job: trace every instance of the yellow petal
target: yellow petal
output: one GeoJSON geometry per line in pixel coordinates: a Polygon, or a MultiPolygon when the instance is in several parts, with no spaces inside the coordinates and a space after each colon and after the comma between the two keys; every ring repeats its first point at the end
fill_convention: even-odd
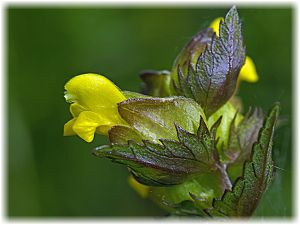
{"type": "Polygon", "coordinates": [[[108,135],[108,130],[117,124],[108,123],[106,124],[101,124],[101,126],[97,127],[96,132],[97,133],[104,135],[108,135]]]}
{"type": "Polygon", "coordinates": [[[149,187],[145,185],[141,184],[135,180],[136,179],[132,176],[131,175],[128,179],[128,182],[133,189],[143,198],[144,198],[148,197],[149,191],[149,187]]]}
{"type": "Polygon", "coordinates": [[[251,82],[253,83],[258,81],[259,77],[257,73],[255,65],[252,59],[248,56],[246,56],[246,58],[245,63],[241,69],[239,76],[239,79],[244,81],[251,82]]]}
{"type": "Polygon", "coordinates": [[[70,111],[73,117],[78,117],[81,112],[86,111],[88,110],[86,109],[82,106],[77,103],[74,103],[70,105],[70,111]]]}
{"type": "Polygon", "coordinates": [[[117,86],[105,77],[101,75],[93,74],[84,74],[76,76],[66,83],[65,87],[66,91],[65,97],[67,101],[71,102],[75,102],[88,110],[101,113],[105,109],[114,107],[117,108],[116,104],[126,99],[117,86]]]}
{"type": "Polygon", "coordinates": [[[80,113],[73,126],[73,131],[81,138],[87,142],[91,142],[94,138],[94,134],[99,126],[108,126],[112,124],[109,120],[94,112],[89,111],[85,111],[81,113],[80,113]]]}
{"type": "Polygon", "coordinates": [[[64,136],[69,136],[76,135],[76,134],[73,130],[73,126],[77,118],[73,118],[64,125],[64,136]]]}
{"type": "Polygon", "coordinates": [[[218,18],[217,18],[211,23],[209,27],[215,32],[218,37],[219,35],[219,29],[220,23],[223,19],[224,18],[220,17],[218,18]]]}
{"type": "Polygon", "coordinates": [[[83,111],[91,111],[96,113],[110,120],[112,124],[126,124],[120,116],[117,107],[117,103],[125,100],[126,98],[118,88],[109,80],[102,75],[92,74],[85,74],[76,76],[66,83],[65,87],[66,91],[65,93],[65,97],[68,102],[72,103],[71,108],[71,113],[75,116],[79,113],[83,111]]]}
{"type": "Polygon", "coordinates": [[[89,143],[93,140],[95,132],[106,135],[108,131],[112,126],[120,124],[121,125],[128,125],[121,117],[118,112],[117,104],[122,101],[126,100],[125,96],[122,93],[113,83],[102,75],[92,74],[85,74],[76,76],[66,83],[65,88],[65,98],[67,102],[71,103],[70,110],[73,117],[77,118],[72,127],[68,127],[68,133],[76,134],[89,143]]]}

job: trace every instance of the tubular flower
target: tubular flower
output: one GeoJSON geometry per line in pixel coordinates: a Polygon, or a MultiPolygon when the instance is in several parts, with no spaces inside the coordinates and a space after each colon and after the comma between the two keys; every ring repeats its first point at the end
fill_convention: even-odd
{"type": "MultiPolygon", "coordinates": [[[[241,69],[239,76],[239,80],[247,81],[248,82],[253,83],[257,82],[259,78],[256,69],[256,67],[252,59],[248,56],[246,56],[246,58],[245,63],[241,69]]],[[[218,17],[220,18],[216,18],[210,25],[210,28],[215,32],[218,37],[219,35],[219,25],[222,20],[223,22],[223,18],[222,17],[218,17]]]]}
{"type": "Polygon", "coordinates": [[[67,122],[64,126],[64,136],[77,135],[87,142],[93,141],[95,132],[100,134],[107,135],[108,130],[113,126],[118,124],[125,125],[127,124],[121,117],[118,112],[117,103],[127,100],[116,85],[102,75],[94,74],[88,73],[90,74],[85,74],[76,76],[67,82],[65,86],[65,94],[64,96],[67,102],[70,103],[70,112],[74,118],[67,122]]]}

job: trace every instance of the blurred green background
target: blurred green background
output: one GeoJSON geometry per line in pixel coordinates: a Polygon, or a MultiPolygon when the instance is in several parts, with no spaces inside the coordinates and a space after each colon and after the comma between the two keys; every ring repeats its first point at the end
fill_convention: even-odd
{"type": "MultiPolygon", "coordinates": [[[[6,214],[10,217],[36,217],[155,216],[167,215],[149,200],[142,199],[131,189],[127,182],[128,172],[125,167],[92,156],[91,151],[94,147],[107,143],[106,137],[97,136],[93,143],[88,144],[77,137],[63,137],[63,124],[70,119],[69,106],[63,99],[64,85],[74,75],[90,72],[100,73],[108,77],[124,90],[139,91],[140,84],[139,71],[146,69],[170,69],[174,59],[190,37],[202,28],[206,27],[216,17],[223,16],[230,7],[218,8],[198,6],[161,8],[155,7],[132,8],[95,6],[83,7],[67,7],[63,8],[8,5],[6,9],[7,99],[8,138],[7,147],[7,201],[6,214]]],[[[243,99],[246,110],[251,105],[261,106],[266,112],[275,101],[281,102],[282,107],[281,116],[286,122],[275,133],[274,156],[277,168],[275,180],[263,199],[255,214],[259,216],[280,216],[289,217],[293,215],[293,160],[292,131],[293,117],[292,113],[293,11],[292,6],[269,8],[238,6],[243,25],[247,54],[254,59],[261,79],[257,84],[241,83],[239,94],[243,99]]]]}

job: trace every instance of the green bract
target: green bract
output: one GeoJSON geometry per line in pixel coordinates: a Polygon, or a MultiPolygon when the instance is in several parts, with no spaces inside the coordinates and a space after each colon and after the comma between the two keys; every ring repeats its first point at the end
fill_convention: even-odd
{"type": "MultiPolygon", "coordinates": [[[[213,217],[250,216],[254,211],[261,197],[272,179],[273,173],[272,150],[272,139],[279,111],[279,105],[275,103],[266,118],[260,108],[256,107],[250,108],[246,115],[242,114],[241,102],[235,97],[240,71],[245,62],[246,53],[243,41],[241,25],[236,8],[233,6],[219,25],[218,37],[210,27],[201,31],[185,46],[176,59],[170,72],[166,70],[160,71],[145,71],[140,74],[143,81],[142,94],[126,91],[120,91],[117,87],[112,86],[113,96],[121,97],[112,102],[107,103],[110,99],[98,101],[98,89],[90,91],[89,87],[78,84],[78,92],[74,86],[74,99],[78,93],[93,93],[88,98],[92,103],[89,110],[97,112],[97,119],[79,122],[81,134],[88,134],[91,138],[100,126],[108,130],[109,145],[97,147],[93,152],[95,156],[108,158],[117,163],[123,164],[128,168],[133,179],[131,183],[141,195],[152,200],[172,214],[213,217]],[[101,117],[117,118],[111,122],[103,123],[101,117]],[[107,109],[105,117],[100,113],[104,105],[107,109]]],[[[93,86],[105,88],[105,83],[97,86],[97,81],[92,80],[93,86]]],[[[67,127],[66,131],[76,130],[71,122],[67,127]]],[[[249,63],[247,71],[254,71],[249,63]]],[[[93,79],[104,81],[93,75],[93,79]]],[[[84,83],[85,77],[81,77],[84,83]]]]}

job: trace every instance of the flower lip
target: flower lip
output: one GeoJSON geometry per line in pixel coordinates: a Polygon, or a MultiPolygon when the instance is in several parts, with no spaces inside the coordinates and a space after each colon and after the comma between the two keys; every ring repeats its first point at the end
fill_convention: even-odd
{"type": "Polygon", "coordinates": [[[96,74],[90,73],[79,75],[74,77],[66,83],[65,88],[67,92],[66,99],[69,101],[75,101],[79,104],[88,109],[92,111],[98,111],[98,113],[102,113],[103,109],[108,109],[117,103],[122,101],[126,99],[117,86],[112,82],[104,76],[96,74]]]}
{"type": "Polygon", "coordinates": [[[117,105],[120,102],[126,100],[126,98],[115,84],[105,77],[101,75],[88,73],[76,76],[71,79],[66,83],[65,88],[64,97],[69,104],[70,102],[70,112],[74,118],[65,124],[64,133],[67,136],[76,134],[87,142],[91,142],[94,138],[94,132],[106,135],[108,130],[113,126],[119,124],[123,125],[127,123],[121,118],[118,112],[117,105]]]}

